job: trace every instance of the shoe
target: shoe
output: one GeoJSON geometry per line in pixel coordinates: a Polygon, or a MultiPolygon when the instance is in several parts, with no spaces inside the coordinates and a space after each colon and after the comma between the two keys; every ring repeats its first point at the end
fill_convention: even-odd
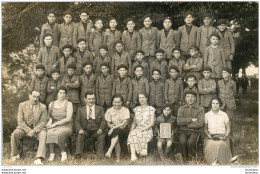
{"type": "Polygon", "coordinates": [[[230,161],[232,162],[236,162],[238,159],[239,155],[235,155],[237,156],[232,157],[230,161]]]}
{"type": "Polygon", "coordinates": [[[78,155],[75,155],[75,159],[78,160],[82,158],[80,154],[76,154],[78,155]]]}
{"type": "Polygon", "coordinates": [[[35,165],[43,165],[43,164],[40,158],[37,158],[34,162],[35,165]]]}
{"type": "Polygon", "coordinates": [[[111,153],[107,152],[105,155],[106,157],[111,158],[111,153]]]}
{"type": "Polygon", "coordinates": [[[131,161],[136,161],[138,158],[137,159],[136,155],[131,155],[131,161]]]}
{"type": "Polygon", "coordinates": [[[210,165],[218,165],[217,160],[217,159],[210,165]]]}
{"type": "Polygon", "coordinates": [[[117,158],[116,163],[119,163],[121,161],[118,159],[117,158]]]}
{"type": "Polygon", "coordinates": [[[67,159],[67,153],[66,152],[62,152],[61,154],[62,158],[61,156],[61,161],[66,161],[67,159]]]}
{"type": "Polygon", "coordinates": [[[14,162],[20,159],[20,155],[19,154],[15,156],[13,156],[11,157],[11,161],[14,162]]]}
{"type": "Polygon", "coordinates": [[[48,161],[50,162],[54,161],[55,155],[54,153],[51,153],[49,158],[48,161]]]}

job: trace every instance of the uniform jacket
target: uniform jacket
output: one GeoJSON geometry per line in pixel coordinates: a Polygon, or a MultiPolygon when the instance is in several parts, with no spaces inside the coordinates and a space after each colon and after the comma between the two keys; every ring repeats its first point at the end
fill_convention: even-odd
{"type": "Polygon", "coordinates": [[[152,60],[150,67],[150,79],[152,79],[152,73],[153,69],[159,69],[161,72],[161,81],[164,82],[166,81],[168,74],[168,66],[166,61],[164,60],[162,60],[161,65],[157,60],[157,59],[153,61],[152,60]]]}
{"type": "MultiPolygon", "coordinates": [[[[88,123],[87,115],[86,110],[86,106],[84,106],[80,108],[77,113],[75,123],[75,128],[77,133],[81,130],[89,131],[86,128],[86,127],[88,123]]],[[[106,125],[106,121],[104,116],[104,112],[102,107],[95,105],[95,120],[98,127],[103,131],[105,131],[106,125]]]]}
{"type": "Polygon", "coordinates": [[[175,133],[173,134],[176,134],[178,130],[177,119],[177,117],[172,115],[167,116],[170,117],[166,122],[165,117],[162,113],[160,116],[156,118],[155,124],[155,128],[154,130],[155,134],[158,134],[158,131],[160,131],[160,124],[163,123],[170,123],[171,127],[171,131],[175,133]]]}
{"type": "Polygon", "coordinates": [[[84,72],[80,77],[80,82],[81,94],[80,92],[81,100],[82,105],[84,102],[84,100],[86,92],[91,92],[95,93],[95,89],[96,75],[92,73],[89,79],[88,79],[86,74],[84,72]]]}
{"type": "Polygon", "coordinates": [[[99,47],[103,44],[104,40],[104,32],[102,31],[100,32],[96,30],[94,32],[90,32],[89,35],[89,49],[91,52],[95,52],[95,55],[99,55],[100,53],[99,47]]]}
{"type": "Polygon", "coordinates": [[[212,72],[210,77],[213,78],[222,78],[222,70],[226,65],[224,53],[223,49],[218,46],[219,47],[213,48],[212,46],[208,46],[205,50],[204,55],[204,66],[208,66],[212,68],[212,72]]]}
{"type": "Polygon", "coordinates": [[[132,78],[136,77],[135,76],[134,71],[134,67],[140,64],[142,67],[143,65],[143,77],[145,77],[148,81],[150,79],[150,75],[149,68],[148,64],[144,61],[141,62],[141,64],[137,61],[135,61],[132,66],[132,78]]]}
{"type": "Polygon", "coordinates": [[[141,40],[141,48],[145,53],[144,57],[145,56],[155,56],[155,54],[156,48],[158,44],[157,45],[158,37],[158,32],[159,32],[157,28],[155,27],[151,27],[148,31],[144,26],[143,28],[139,30],[139,32],[141,40]]]}
{"type": "Polygon", "coordinates": [[[73,38],[73,44],[74,48],[75,48],[79,47],[77,45],[77,39],[82,38],[84,38],[87,42],[87,44],[86,49],[89,50],[89,46],[88,41],[90,29],[93,28],[93,23],[90,21],[87,22],[87,27],[85,32],[82,22],[77,23],[74,25],[73,38]]]}
{"type": "Polygon", "coordinates": [[[187,55],[189,55],[189,47],[192,45],[196,45],[197,39],[197,33],[198,27],[197,27],[193,25],[192,24],[192,28],[189,36],[186,29],[186,25],[184,25],[178,28],[178,32],[176,46],[181,48],[180,49],[185,53],[182,54],[187,55]]]}
{"type": "Polygon", "coordinates": [[[65,44],[69,44],[73,46],[73,38],[74,24],[72,21],[71,23],[66,25],[65,23],[59,24],[59,28],[58,26],[60,35],[59,45],[59,48],[62,49],[62,48],[65,44]]]}
{"type": "Polygon", "coordinates": [[[79,76],[75,75],[73,75],[71,79],[70,79],[68,74],[66,73],[63,78],[62,81],[62,85],[66,87],[67,89],[67,96],[68,100],[74,104],[75,103],[80,103],[79,96],[80,79],[79,76]]]}
{"type": "Polygon", "coordinates": [[[186,63],[183,67],[183,68],[186,72],[190,72],[190,73],[195,75],[197,79],[197,82],[201,77],[201,73],[203,66],[203,58],[197,57],[195,58],[189,58],[186,62],[186,63]],[[195,66],[195,67],[192,66],[196,65],[195,66]]]}
{"type": "Polygon", "coordinates": [[[217,34],[218,33],[220,37],[219,45],[222,49],[223,48],[224,53],[225,57],[225,58],[227,61],[229,56],[232,52],[234,55],[235,50],[235,46],[232,34],[229,30],[226,29],[224,34],[224,38],[223,36],[219,30],[217,30],[217,34]]]}
{"type": "Polygon", "coordinates": [[[115,79],[117,76],[118,78],[118,71],[117,67],[121,64],[124,64],[128,66],[128,74],[130,77],[131,73],[132,65],[130,55],[129,56],[128,52],[123,51],[122,56],[121,54],[121,58],[117,52],[112,56],[112,64],[111,71],[112,73],[110,74],[114,74],[115,79]]]}
{"type": "Polygon", "coordinates": [[[30,113],[31,105],[29,100],[19,104],[18,113],[18,124],[17,129],[21,129],[22,130],[27,134],[32,130],[33,130],[37,133],[38,133],[42,130],[45,130],[45,127],[47,123],[47,113],[46,106],[40,102],[38,103],[34,106],[33,116],[32,118],[28,117],[30,116],[30,113]],[[33,125],[32,127],[30,126],[33,125]]]}
{"type": "Polygon", "coordinates": [[[213,97],[216,97],[216,92],[217,94],[216,88],[216,84],[215,80],[211,79],[207,80],[203,78],[204,79],[199,80],[198,85],[198,91],[200,95],[200,105],[203,107],[210,107],[210,103],[213,97]],[[209,90],[207,93],[206,89],[209,90]]]}
{"type": "Polygon", "coordinates": [[[137,78],[132,79],[133,93],[132,103],[134,107],[138,104],[138,94],[140,93],[147,92],[145,93],[149,94],[149,85],[148,81],[145,77],[141,77],[138,81],[137,78]]]}
{"type": "Polygon", "coordinates": [[[104,46],[105,44],[108,48],[108,52],[107,54],[112,57],[112,56],[115,52],[114,47],[114,43],[119,40],[121,40],[122,34],[119,30],[116,29],[115,32],[115,34],[112,33],[111,30],[106,30],[104,34],[104,46]]]}
{"type": "Polygon", "coordinates": [[[76,51],[74,54],[74,57],[76,61],[76,72],[74,72],[78,75],[81,75],[83,72],[82,67],[83,69],[82,65],[85,61],[89,61],[89,62],[93,63],[93,56],[91,52],[87,50],[86,49],[83,57],[81,57],[81,55],[79,51],[80,50],[76,51]]]}
{"type": "Polygon", "coordinates": [[[218,80],[217,89],[219,98],[222,100],[223,104],[223,105],[227,107],[227,109],[232,110],[236,109],[235,97],[236,89],[236,83],[232,80],[230,78],[226,85],[225,84],[223,79],[219,81],[218,80]]]}
{"type": "Polygon", "coordinates": [[[105,104],[110,106],[111,104],[112,106],[112,94],[114,79],[112,75],[108,74],[105,80],[103,73],[101,75],[97,77],[96,84],[96,95],[97,103],[99,106],[103,106],[105,104]]]}
{"type": "Polygon", "coordinates": [[[76,63],[75,59],[71,56],[69,57],[66,63],[66,65],[64,61],[64,56],[60,58],[54,65],[60,70],[60,74],[64,75],[67,71],[68,65],[70,65],[72,63],[76,63]]]}
{"type": "Polygon", "coordinates": [[[52,77],[49,80],[47,88],[47,94],[46,105],[48,106],[51,102],[55,100],[57,96],[58,88],[61,84],[61,78],[60,78],[56,81],[54,81],[52,77]],[[54,89],[51,88],[53,87],[54,89]]]}
{"type": "Polygon", "coordinates": [[[45,103],[46,102],[47,92],[47,88],[48,82],[49,80],[47,76],[44,76],[42,80],[40,80],[40,79],[36,74],[32,79],[30,87],[30,91],[39,91],[40,93],[40,101],[41,103],[45,103]]]}
{"type": "Polygon", "coordinates": [[[53,41],[53,45],[58,46],[59,31],[58,27],[59,28],[57,23],[54,24],[53,29],[48,22],[44,24],[43,24],[41,29],[40,42],[40,47],[44,47],[45,46],[44,39],[44,35],[48,33],[51,34],[52,34],[53,38],[52,37],[53,41]]]}
{"type": "Polygon", "coordinates": [[[183,88],[182,79],[181,81],[178,77],[175,82],[172,78],[170,78],[166,80],[165,85],[165,94],[164,92],[165,101],[168,101],[170,103],[178,103],[183,100],[183,88]]]}
{"type": "Polygon", "coordinates": [[[121,82],[119,78],[119,77],[115,79],[113,84],[113,88],[112,95],[116,94],[117,93],[121,94],[124,100],[124,103],[128,102],[127,101],[131,102],[132,100],[132,90],[133,92],[132,82],[130,78],[129,77],[125,77],[125,78],[122,82],[121,84],[121,82]]]}
{"type": "Polygon", "coordinates": [[[180,58],[178,62],[177,60],[174,56],[169,62],[168,68],[171,66],[177,66],[180,72],[179,71],[179,76],[182,76],[183,74],[183,68],[185,64],[185,61],[181,59],[180,58]]]}
{"type": "Polygon", "coordinates": [[[165,98],[164,95],[164,83],[160,81],[156,83],[155,84],[154,80],[149,83],[149,89],[150,95],[149,93],[150,99],[149,97],[149,102],[151,106],[163,106],[165,100],[163,99],[165,98]]]}
{"type": "Polygon", "coordinates": [[[175,31],[172,29],[170,29],[166,39],[165,32],[165,31],[163,28],[159,33],[158,40],[159,38],[158,44],[159,42],[159,47],[165,51],[165,58],[168,59],[172,59],[172,49],[175,48],[176,44],[177,31],[175,31]]]}
{"type": "Polygon", "coordinates": [[[108,63],[110,72],[111,70],[112,58],[107,55],[106,55],[104,59],[101,58],[101,55],[98,56],[94,59],[93,68],[95,72],[95,73],[98,77],[101,73],[101,69],[100,65],[104,62],[108,63]]]}
{"type": "Polygon", "coordinates": [[[52,71],[53,66],[57,61],[60,57],[60,51],[58,47],[54,45],[52,45],[50,49],[50,51],[48,51],[46,46],[40,48],[37,59],[37,64],[43,64],[45,67],[48,75],[49,73],[50,75],[51,69],[52,71]]]}
{"type": "Polygon", "coordinates": [[[130,36],[129,31],[127,31],[125,30],[122,35],[122,40],[125,46],[125,51],[129,53],[131,59],[134,60],[135,54],[136,51],[141,49],[141,39],[139,33],[137,31],[133,31],[133,33],[132,37],[130,36]]]}
{"type": "Polygon", "coordinates": [[[210,37],[212,33],[216,31],[216,28],[212,26],[209,26],[207,27],[203,25],[204,26],[199,27],[197,33],[197,45],[200,49],[200,51],[203,55],[205,50],[210,44],[210,37]]]}

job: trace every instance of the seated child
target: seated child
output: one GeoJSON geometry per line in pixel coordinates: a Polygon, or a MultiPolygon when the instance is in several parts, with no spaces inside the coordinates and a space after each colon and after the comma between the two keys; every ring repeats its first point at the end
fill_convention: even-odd
{"type": "Polygon", "coordinates": [[[148,65],[144,60],[143,62],[144,54],[145,54],[144,51],[140,50],[138,50],[136,51],[135,60],[137,60],[133,63],[132,68],[132,78],[134,78],[135,77],[134,72],[134,67],[138,65],[141,65],[143,68],[143,77],[145,77],[148,81],[149,79],[149,69],[148,65]]]}

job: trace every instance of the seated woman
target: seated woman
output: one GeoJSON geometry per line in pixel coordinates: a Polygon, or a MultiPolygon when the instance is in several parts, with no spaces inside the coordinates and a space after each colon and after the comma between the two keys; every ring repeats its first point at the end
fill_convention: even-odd
{"type": "Polygon", "coordinates": [[[110,158],[113,150],[115,147],[116,158],[116,162],[120,162],[120,156],[121,148],[120,144],[121,144],[126,141],[128,136],[129,130],[127,125],[130,117],[130,113],[128,109],[121,105],[124,103],[123,97],[119,94],[115,94],[112,99],[112,101],[113,107],[107,110],[105,114],[105,118],[107,122],[107,124],[110,129],[107,136],[111,137],[111,144],[106,154],[104,155],[109,158],[110,158]]]}
{"type": "Polygon", "coordinates": [[[146,156],[147,154],[147,149],[148,143],[153,137],[153,132],[152,128],[155,122],[155,109],[151,106],[149,106],[147,101],[148,99],[148,95],[144,93],[143,94],[139,94],[138,97],[140,105],[133,109],[135,115],[132,124],[129,136],[128,137],[128,143],[126,144],[130,145],[131,155],[131,161],[133,161],[137,160],[136,153],[142,156],[146,156]]]}
{"type": "Polygon", "coordinates": [[[219,109],[222,104],[221,100],[218,98],[213,98],[211,101],[211,111],[207,112],[205,115],[205,126],[204,130],[206,135],[204,141],[204,156],[208,164],[216,165],[217,164],[225,164],[229,163],[232,157],[230,147],[230,141],[229,137],[230,131],[229,119],[227,114],[219,109]]]}
{"type": "Polygon", "coordinates": [[[72,120],[73,108],[72,103],[67,100],[66,98],[67,90],[64,86],[60,86],[58,89],[57,100],[50,103],[49,106],[49,116],[50,118],[46,126],[47,130],[47,137],[46,144],[49,144],[50,152],[50,156],[48,160],[49,161],[53,161],[55,157],[54,148],[54,144],[57,144],[61,150],[61,161],[63,161],[67,160],[66,146],[68,139],[72,134],[73,133],[72,128],[72,120]]]}

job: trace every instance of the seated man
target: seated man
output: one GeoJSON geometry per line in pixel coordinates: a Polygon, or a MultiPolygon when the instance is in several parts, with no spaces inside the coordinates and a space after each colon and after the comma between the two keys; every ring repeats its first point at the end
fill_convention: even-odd
{"type": "Polygon", "coordinates": [[[193,91],[186,91],[184,96],[185,96],[186,105],[180,107],[178,111],[177,120],[177,125],[178,123],[180,130],[179,134],[180,133],[179,137],[180,145],[179,149],[182,154],[183,158],[184,156],[184,161],[190,161],[195,157],[196,151],[196,145],[197,139],[203,128],[205,112],[203,107],[197,105],[196,98],[197,94],[193,91]]]}
{"type": "Polygon", "coordinates": [[[82,107],[78,110],[75,122],[75,128],[77,133],[78,133],[76,141],[76,147],[75,158],[77,159],[81,159],[84,148],[84,139],[88,138],[92,138],[96,141],[96,153],[99,157],[103,157],[104,153],[103,151],[105,144],[105,135],[106,121],[104,116],[104,112],[102,107],[95,105],[95,96],[93,92],[87,92],[85,95],[85,99],[86,105],[82,107]]]}
{"type": "Polygon", "coordinates": [[[45,129],[47,117],[47,113],[46,106],[39,102],[40,92],[36,91],[32,91],[29,95],[29,100],[21,103],[19,104],[18,115],[18,125],[14,132],[12,133],[11,138],[11,155],[12,161],[15,161],[20,159],[20,155],[19,154],[20,150],[19,148],[20,140],[26,136],[31,137],[32,137],[36,136],[39,141],[39,144],[36,156],[36,161],[35,159],[34,164],[39,165],[43,165],[42,161],[45,157],[46,149],[45,145],[46,137],[46,129],[45,129]]]}

